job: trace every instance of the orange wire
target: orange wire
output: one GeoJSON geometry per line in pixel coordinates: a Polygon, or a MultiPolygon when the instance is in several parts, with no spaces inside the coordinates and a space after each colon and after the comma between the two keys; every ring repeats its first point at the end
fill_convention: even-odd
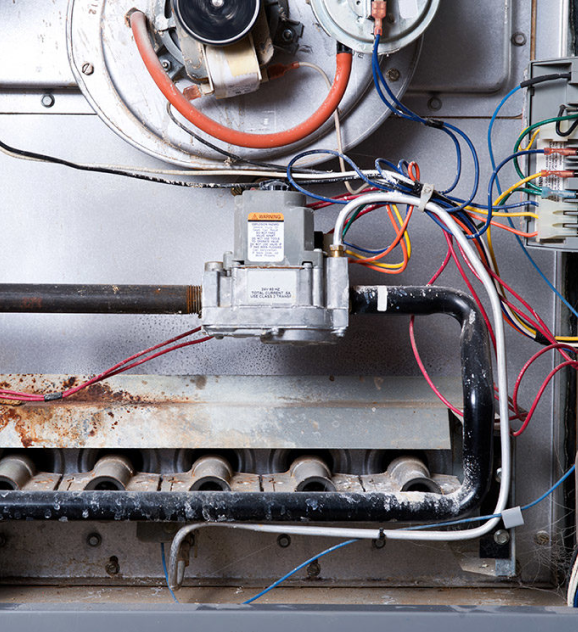
{"type": "Polygon", "coordinates": [[[401,242],[403,245],[403,236],[407,228],[413,212],[413,207],[410,207],[401,228],[398,229],[397,224],[393,218],[391,208],[388,204],[386,208],[396,232],[396,237],[392,243],[384,252],[369,258],[359,259],[353,260],[352,263],[364,264],[380,260],[391,252],[401,242]]]}
{"type": "MultiPolygon", "coordinates": [[[[526,237],[531,238],[537,236],[538,232],[528,233],[518,230],[494,220],[492,220],[491,225],[505,230],[521,237],[526,237]]],[[[472,212],[468,212],[470,216],[481,221],[485,221],[485,218],[476,214],[472,212]]]]}
{"type": "MultiPolygon", "coordinates": [[[[401,241],[401,246],[403,253],[403,257],[404,257],[402,266],[398,269],[393,270],[389,269],[380,268],[376,266],[368,265],[366,262],[363,266],[382,273],[391,274],[399,274],[406,270],[409,260],[407,246],[403,238],[401,241]]],[[[400,229],[396,222],[390,205],[386,206],[388,215],[397,235],[398,241],[401,236],[402,238],[405,231],[403,225],[400,229]]],[[[363,260],[357,260],[356,263],[363,263],[363,260]]]]}

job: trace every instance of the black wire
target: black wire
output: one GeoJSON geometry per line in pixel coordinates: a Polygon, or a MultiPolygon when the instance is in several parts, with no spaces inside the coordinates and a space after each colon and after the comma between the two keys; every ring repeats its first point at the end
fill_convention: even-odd
{"type": "Polygon", "coordinates": [[[227,189],[240,186],[249,186],[251,185],[220,183],[204,183],[169,179],[151,175],[141,174],[114,168],[95,165],[84,165],[53,156],[32,152],[15,148],[0,140],[0,148],[14,155],[39,161],[68,167],[76,170],[101,173],[126,177],[158,183],[193,188],[225,188],[227,189]]]}
{"type": "MultiPolygon", "coordinates": [[[[556,121],[556,132],[559,136],[564,137],[568,137],[574,133],[578,127],[578,119],[576,119],[570,126],[567,130],[563,131],[561,129],[561,121],[556,121]]],[[[564,104],[559,107],[558,118],[562,117],[569,108],[564,104]]]]}
{"type": "MultiPolygon", "coordinates": [[[[42,162],[64,166],[77,170],[115,175],[152,182],[191,188],[215,188],[230,189],[239,188],[243,189],[256,187],[254,182],[238,183],[210,183],[193,181],[174,180],[146,174],[141,174],[114,168],[95,165],[84,165],[60,158],[52,156],[15,148],[0,140],[0,147],[8,153],[42,162]]],[[[303,184],[320,184],[339,183],[358,179],[357,174],[341,175],[337,174],[333,177],[324,179],[320,178],[303,181],[303,184]]],[[[286,179],[286,176],[272,178],[272,180],[286,179]]],[[[243,176],[243,172],[238,175],[243,176]]],[[[199,176],[203,174],[195,174],[199,176]]]]}
{"type": "MultiPolygon", "coordinates": [[[[171,103],[167,103],[167,112],[173,123],[193,138],[213,150],[237,162],[253,165],[270,169],[274,169],[284,171],[287,169],[286,165],[282,165],[255,160],[243,157],[228,151],[210,142],[194,132],[177,119],[173,112],[171,103]]],[[[321,171],[308,169],[301,169],[300,172],[313,173],[322,173],[321,171]]]]}

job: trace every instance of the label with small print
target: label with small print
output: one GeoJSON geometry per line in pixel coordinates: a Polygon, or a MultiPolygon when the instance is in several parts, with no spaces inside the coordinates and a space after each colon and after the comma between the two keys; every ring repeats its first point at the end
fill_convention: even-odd
{"type": "Polygon", "coordinates": [[[248,257],[249,261],[258,262],[274,262],[276,263],[284,261],[284,215],[280,213],[250,213],[248,219],[248,257]]]}
{"type": "Polygon", "coordinates": [[[247,287],[247,301],[249,304],[272,305],[292,305],[296,303],[297,287],[297,274],[295,270],[252,270],[248,276],[247,287]]]}

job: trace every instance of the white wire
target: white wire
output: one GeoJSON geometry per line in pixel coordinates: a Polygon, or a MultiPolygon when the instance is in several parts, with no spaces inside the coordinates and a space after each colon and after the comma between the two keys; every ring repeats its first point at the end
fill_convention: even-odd
{"type": "Polygon", "coordinates": [[[571,574],[568,586],[567,597],[567,605],[574,608],[574,600],[576,593],[578,590],[578,556],[572,568],[571,574]]]}
{"type": "MultiPolygon", "coordinates": [[[[339,153],[344,155],[343,147],[341,126],[339,116],[338,107],[334,113],[334,117],[336,136],[337,149],[339,153]]],[[[324,70],[316,64],[308,62],[298,62],[300,67],[308,67],[313,69],[319,73],[324,79],[328,89],[331,89],[332,84],[324,70]]],[[[360,193],[369,186],[367,183],[363,183],[358,189],[354,189],[348,181],[344,183],[348,192],[352,195],[356,195],[360,193]]],[[[340,165],[341,170],[344,174],[346,171],[346,166],[343,157],[340,155],[338,160],[340,165]]]]}
{"type": "MultiPolygon", "coordinates": [[[[504,327],[500,299],[492,280],[481,261],[458,225],[448,212],[433,202],[427,202],[426,209],[437,216],[456,238],[466,256],[477,273],[489,297],[493,315],[496,345],[501,443],[501,479],[498,499],[493,513],[499,515],[507,507],[511,478],[510,429],[509,422],[507,368],[504,327]]],[[[220,527],[270,533],[361,539],[378,539],[384,537],[391,540],[420,541],[460,541],[473,539],[485,535],[497,526],[501,518],[493,518],[476,528],[456,531],[359,528],[342,528],[318,526],[254,524],[224,523],[195,523],[182,528],[176,535],[171,546],[171,569],[176,568],[176,562],[182,541],[190,533],[201,528],[220,527]]],[[[370,204],[385,202],[418,206],[420,202],[419,198],[407,194],[392,192],[394,193],[373,193],[362,196],[346,205],[340,213],[335,226],[334,243],[340,246],[343,228],[347,217],[360,206],[370,204]]],[[[578,570],[576,580],[578,584],[578,570]]]]}

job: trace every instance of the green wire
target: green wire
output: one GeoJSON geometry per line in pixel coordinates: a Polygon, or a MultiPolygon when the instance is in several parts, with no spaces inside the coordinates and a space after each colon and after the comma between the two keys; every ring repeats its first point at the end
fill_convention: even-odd
{"type": "MultiPolygon", "coordinates": [[[[547,124],[565,121],[574,120],[578,118],[578,114],[575,115],[571,115],[560,117],[556,117],[544,120],[533,124],[525,129],[518,138],[515,144],[513,153],[518,153],[522,140],[536,128],[547,124]]],[[[522,180],[525,177],[520,167],[518,158],[515,158],[513,162],[517,173],[522,180]]],[[[533,184],[529,183],[528,188],[531,188],[535,192],[541,192],[541,188],[533,184]]]]}

